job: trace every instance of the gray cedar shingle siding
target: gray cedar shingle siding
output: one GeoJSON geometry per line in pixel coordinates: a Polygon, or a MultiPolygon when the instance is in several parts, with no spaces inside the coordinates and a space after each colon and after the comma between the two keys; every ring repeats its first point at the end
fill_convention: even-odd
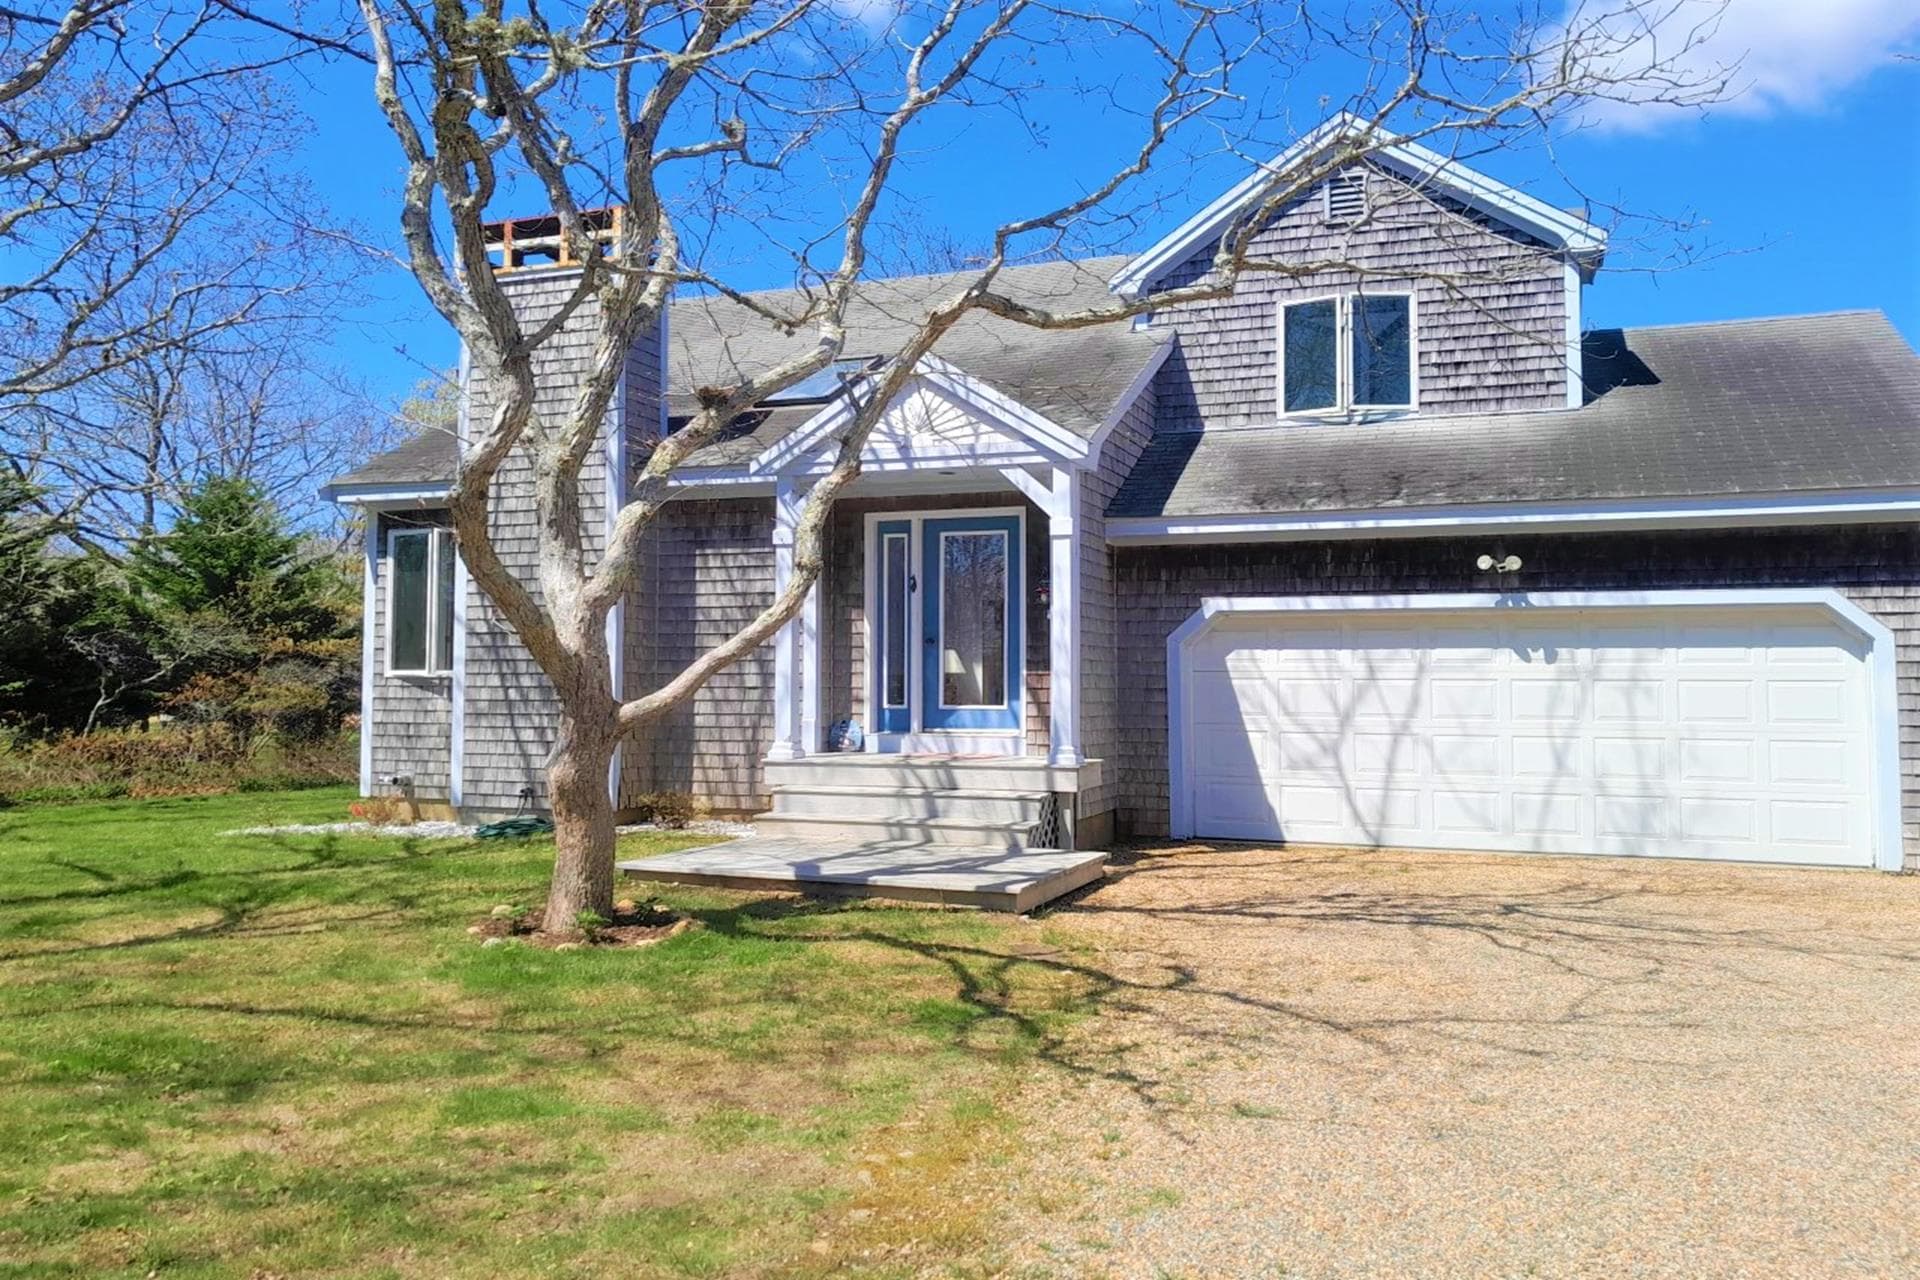
{"type": "Polygon", "coordinates": [[[1116,600],[1129,624],[1120,631],[1120,678],[1130,695],[1124,700],[1117,773],[1121,829],[1143,836],[1165,835],[1168,822],[1167,637],[1209,596],[1368,594],[1514,589],[1528,591],[1733,587],[1757,585],[1834,587],[1886,624],[1896,634],[1908,866],[1920,868],[1920,528],[1888,525],[1820,529],[1403,540],[1116,549],[1116,600]],[[1473,559],[1496,544],[1502,552],[1521,555],[1526,570],[1497,584],[1473,568],[1473,559]]]}
{"type": "MultiPolygon", "coordinates": [[[[544,762],[551,745],[559,708],[546,677],[477,583],[470,582],[466,602],[468,631],[465,676],[465,754],[463,808],[478,816],[511,812],[522,805],[522,788],[533,787],[533,807],[545,808],[544,762]]],[[[490,526],[498,555],[524,584],[537,591],[537,537],[531,459],[517,448],[495,477],[490,526]]],[[[549,421],[565,417],[595,346],[594,305],[590,299],[534,356],[537,393],[534,414],[549,421]]],[[[573,272],[529,272],[504,281],[525,324],[539,324],[567,299],[577,277],[573,272]]],[[[605,542],[607,473],[604,450],[596,447],[582,472],[581,516],[589,555],[596,559],[605,542]]],[[[487,388],[477,374],[470,389],[469,422],[479,431],[487,419],[487,388]]]]}
{"type": "MultiPolygon", "coordinates": [[[[663,424],[664,397],[662,390],[664,339],[659,329],[646,330],[637,337],[626,357],[624,421],[628,469],[636,469],[658,438],[663,424]]],[[[641,695],[652,687],[656,650],[650,602],[657,571],[659,538],[651,532],[642,540],[637,577],[624,602],[621,693],[628,698],[641,695]]],[[[654,790],[653,752],[643,747],[622,750],[618,805],[631,808],[638,797],[654,790]]]]}
{"type": "Polygon", "coordinates": [[[375,662],[372,735],[375,794],[387,794],[390,789],[383,779],[399,774],[413,777],[416,796],[421,800],[444,801],[448,798],[450,757],[451,681],[448,676],[396,676],[388,673],[388,533],[395,528],[444,525],[443,512],[413,512],[380,515],[377,527],[376,589],[374,598],[375,662]]]}
{"type": "MultiPolygon", "coordinates": [[[[1112,760],[1119,747],[1122,691],[1118,675],[1118,634],[1124,624],[1115,604],[1112,553],[1105,539],[1106,508],[1152,437],[1155,419],[1155,391],[1150,385],[1109,435],[1095,466],[1082,474],[1079,501],[1081,596],[1080,706],[1082,752],[1088,759],[1112,760]]],[[[1113,810],[1117,799],[1116,777],[1111,770],[1104,773],[1101,785],[1078,793],[1078,813],[1082,820],[1113,810]]]]}
{"type": "MultiPolygon", "coordinates": [[[[1370,220],[1352,227],[1328,226],[1315,193],[1279,211],[1253,241],[1252,258],[1297,263],[1337,260],[1366,270],[1365,289],[1376,292],[1416,292],[1420,413],[1447,414],[1565,407],[1567,392],[1563,263],[1542,245],[1375,170],[1370,179],[1371,198],[1381,202],[1370,220]],[[1451,272],[1446,281],[1420,272],[1451,272]]],[[[1151,330],[1172,329],[1180,341],[1157,377],[1161,429],[1177,431],[1270,424],[1278,417],[1276,351],[1279,302],[1342,291],[1360,282],[1357,272],[1343,269],[1297,278],[1257,271],[1244,274],[1234,294],[1227,299],[1188,304],[1155,314],[1151,330]]],[[[1185,285],[1206,277],[1214,249],[1210,244],[1155,287],[1185,285]]]]}
{"type": "MultiPolygon", "coordinates": [[[[650,635],[649,662],[638,689],[657,688],[703,652],[730,637],[770,603],[773,589],[772,500],[756,498],[706,501],[682,499],[667,503],[651,533],[654,543],[651,590],[641,595],[629,626],[650,635]]],[[[720,812],[755,812],[768,806],[761,764],[772,739],[774,656],[770,643],[715,676],[671,714],[644,746],[631,745],[626,756],[645,756],[650,774],[647,789],[689,792],[720,812]]]]}

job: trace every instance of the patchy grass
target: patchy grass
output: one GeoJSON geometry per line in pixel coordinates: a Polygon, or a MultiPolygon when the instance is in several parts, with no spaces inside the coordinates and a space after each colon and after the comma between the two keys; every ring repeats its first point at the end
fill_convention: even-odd
{"type": "MultiPolygon", "coordinates": [[[[985,1247],[995,1224],[968,1204],[940,1205],[935,1188],[958,1161],[992,1157],[1011,1140],[1000,1102],[1086,996],[1074,969],[1014,955],[1042,926],[1001,917],[692,890],[660,892],[664,904],[698,917],[703,927],[646,949],[557,953],[516,944],[482,949],[464,930],[491,906],[540,896],[550,847],[327,836],[230,837],[233,827],[337,819],[349,797],[340,791],[77,805],[0,813],[0,1275],[370,1276],[891,1274],[932,1256],[958,1257],[985,1247]]],[[[678,848],[701,838],[650,836],[625,841],[626,854],[678,848]]]]}

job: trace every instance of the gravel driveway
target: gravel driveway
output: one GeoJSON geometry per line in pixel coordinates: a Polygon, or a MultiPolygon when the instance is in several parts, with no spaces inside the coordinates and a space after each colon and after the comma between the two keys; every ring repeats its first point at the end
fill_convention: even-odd
{"type": "Polygon", "coordinates": [[[1025,1097],[1028,1167],[1002,1179],[1015,1274],[1221,1277],[1920,1276],[1920,879],[1873,874],[1603,860],[1192,847],[1141,854],[1103,887],[1053,915],[1053,927],[1091,945],[1084,961],[1102,976],[1104,1014],[1084,1023],[1025,1097]]]}

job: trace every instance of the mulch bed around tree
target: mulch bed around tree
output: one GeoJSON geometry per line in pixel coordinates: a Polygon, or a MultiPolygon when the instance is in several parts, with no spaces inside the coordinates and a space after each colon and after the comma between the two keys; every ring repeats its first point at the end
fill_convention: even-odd
{"type": "Polygon", "coordinates": [[[615,912],[608,923],[588,932],[574,928],[559,934],[542,933],[539,926],[544,917],[545,903],[536,903],[523,912],[512,906],[502,907],[475,922],[467,931],[485,944],[511,940],[548,948],[635,947],[655,943],[693,928],[695,920],[652,903],[625,899],[615,904],[615,912]]]}

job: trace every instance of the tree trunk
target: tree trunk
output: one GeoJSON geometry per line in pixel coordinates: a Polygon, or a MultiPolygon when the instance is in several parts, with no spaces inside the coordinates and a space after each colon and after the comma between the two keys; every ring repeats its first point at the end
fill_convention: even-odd
{"type": "Polygon", "coordinates": [[[555,826],[555,864],[542,928],[550,933],[574,930],[580,913],[590,911],[605,918],[612,916],[615,845],[615,815],[607,780],[616,739],[611,727],[587,726],[563,714],[557,748],[547,771],[550,809],[555,826]]]}

